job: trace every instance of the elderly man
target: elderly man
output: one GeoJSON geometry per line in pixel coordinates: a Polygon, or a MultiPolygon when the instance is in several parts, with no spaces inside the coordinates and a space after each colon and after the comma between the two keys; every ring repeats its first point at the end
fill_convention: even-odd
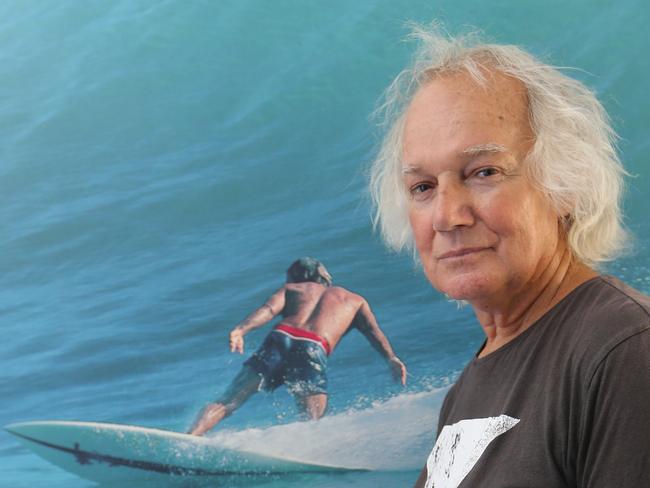
{"type": "Polygon", "coordinates": [[[615,137],[603,108],[587,88],[516,47],[480,44],[472,38],[451,39],[433,31],[417,31],[422,43],[412,69],[404,71],[387,92],[386,104],[392,125],[372,169],[371,185],[384,238],[395,249],[414,244],[426,275],[432,286],[447,296],[470,304],[487,338],[449,392],[440,411],[437,438],[416,487],[650,487],[650,299],[614,278],[599,274],[597,265],[616,256],[626,239],[619,208],[623,171],[612,143],[615,137]]]}
{"type": "Polygon", "coordinates": [[[407,371],[405,365],[395,354],[388,340],[381,330],[367,302],[364,298],[341,287],[332,286],[332,278],[325,266],[316,259],[305,257],[296,261],[288,268],[286,284],[278,290],[260,307],[230,332],[230,351],[244,354],[244,334],[264,325],[280,314],[283,318],[267,337],[260,348],[248,359],[223,396],[217,402],[206,405],[189,432],[196,435],[202,435],[235,410],[260,389],[272,391],[283,383],[295,398],[299,408],[311,419],[318,419],[324,415],[327,405],[327,359],[341,339],[352,328],[358,329],[370,343],[387,361],[395,379],[405,385],[407,371]]]}

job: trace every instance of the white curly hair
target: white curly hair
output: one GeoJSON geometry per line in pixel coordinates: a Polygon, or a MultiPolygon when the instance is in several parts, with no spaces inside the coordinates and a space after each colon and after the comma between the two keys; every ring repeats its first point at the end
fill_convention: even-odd
{"type": "Polygon", "coordinates": [[[476,33],[451,38],[438,24],[428,27],[414,26],[411,36],[420,42],[412,66],[402,71],[387,89],[378,112],[384,114],[387,130],[380,148],[370,170],[370,190],[375,206],[374,221],[386,243],[395,250],[409,248],[414,251],[413,238],[407,215],[407,196],[402,181],[402,136],[406,109],[418,89],[434,77],[465,71],[479,86],[486,83],[485,75],[495,70],[522,82],[527,92],[529,119],[535,138],[534,144],[525,161],[525,168],[530,178],[549,199],[564,224],[569,246],[576,259],[597,269],[599,263],[614,259],[628,244],[627,233],[622,224],[621,201],[624,187],[623,178],[626,174],[618,157],[616,147],[617,136],[610,124],[609,117],[593,92],[580,82],[565,75],[557,68],[543,63],[517,46],[482,43],[476,33]]]}

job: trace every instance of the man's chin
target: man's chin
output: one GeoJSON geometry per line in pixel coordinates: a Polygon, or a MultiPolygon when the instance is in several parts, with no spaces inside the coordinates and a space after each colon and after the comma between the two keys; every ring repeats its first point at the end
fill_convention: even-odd
{"type": "Polygon", "coordinates": [[[477,273],[466,273],[459,276],[456,276],[442,282],[438,286],[434,284],[435,287],[449,298],[458,301],[463,301],[471,303],[474,301],[479,301],[490,295],[492,291],[491,281],[484,275],[477,273]]]}

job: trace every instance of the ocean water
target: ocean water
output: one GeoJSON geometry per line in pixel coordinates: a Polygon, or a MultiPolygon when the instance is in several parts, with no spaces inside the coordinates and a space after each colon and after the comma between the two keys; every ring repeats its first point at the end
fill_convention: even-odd
{"type": "MultiPolygon", "coordinates": [[[[6,0],[0,4],[0,296],[0,423],[48,419],[103,421],[185,430],[199,408],[224,388],[246,358],[228,353],[227,334],[231,327],[281,285],[287,265],[298,256],[313,255],[326,262],[336,282],[364,295],[410,373],[406,389],[392,383],[386,365],[358,333],[347,336],[330,360],[330,416],[317,423],[296,423],[296,410],[287,392],[256,396],[217,430],[215,440],[236,437],[243,445],[314,450],[324,462],[355,458],[372,466],[373,472],[260,480],[262,487],[399,487],[412,485],[431,448],[440,399],[483,338],[469,308],[459,309],[432,290],[408,256],[389,253],[372,230],[364,173],[377,147],[378,129],[369,118],[383,89],[409,60],[414,45],[403,41],[408,32],[405,22],[439,19],[453,32],[468,24],[480,28],[494,41],[519,44],[557,65],[580,68],[572,73],[599,93],[621,137],[619,150],[632,177],[625,203],[627,224],[636,236],[635,252],[611,264],[607,271],[650,294],[650,226],[646,215],[650,186],[647,81],[650,77],[647,1],[411,1],[379,0],[311,2],[280,0],[49,2],[6,0]]],[[[34,456],[5,432],[0,432],[0,487],[94,487],[34,456]]],[[[248,353],[260,344],[264,330],[247,336],[248,353]]],[[[207,486],[245,486],[245,481],[235,479],[207,486]]]]}

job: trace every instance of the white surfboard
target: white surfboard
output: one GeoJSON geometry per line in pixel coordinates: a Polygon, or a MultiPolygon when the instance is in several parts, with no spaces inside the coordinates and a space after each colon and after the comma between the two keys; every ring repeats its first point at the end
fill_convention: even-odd
{"type": "Polygon", "coordinates": [[[54,464],[83,478],[98,482],[111,482],[127,480],[150,480],[162,477],[213,477],[274,475],[300,473],[361,471],[359,469],[302,462],[298,459],[290,459],[258,454],[254,452],[223,447],[209,438],[156,429],[125,425],[102,423],[63,421],[35,421],[7,425],[4,429],[16,436],[27,448],[54,464]]]}

